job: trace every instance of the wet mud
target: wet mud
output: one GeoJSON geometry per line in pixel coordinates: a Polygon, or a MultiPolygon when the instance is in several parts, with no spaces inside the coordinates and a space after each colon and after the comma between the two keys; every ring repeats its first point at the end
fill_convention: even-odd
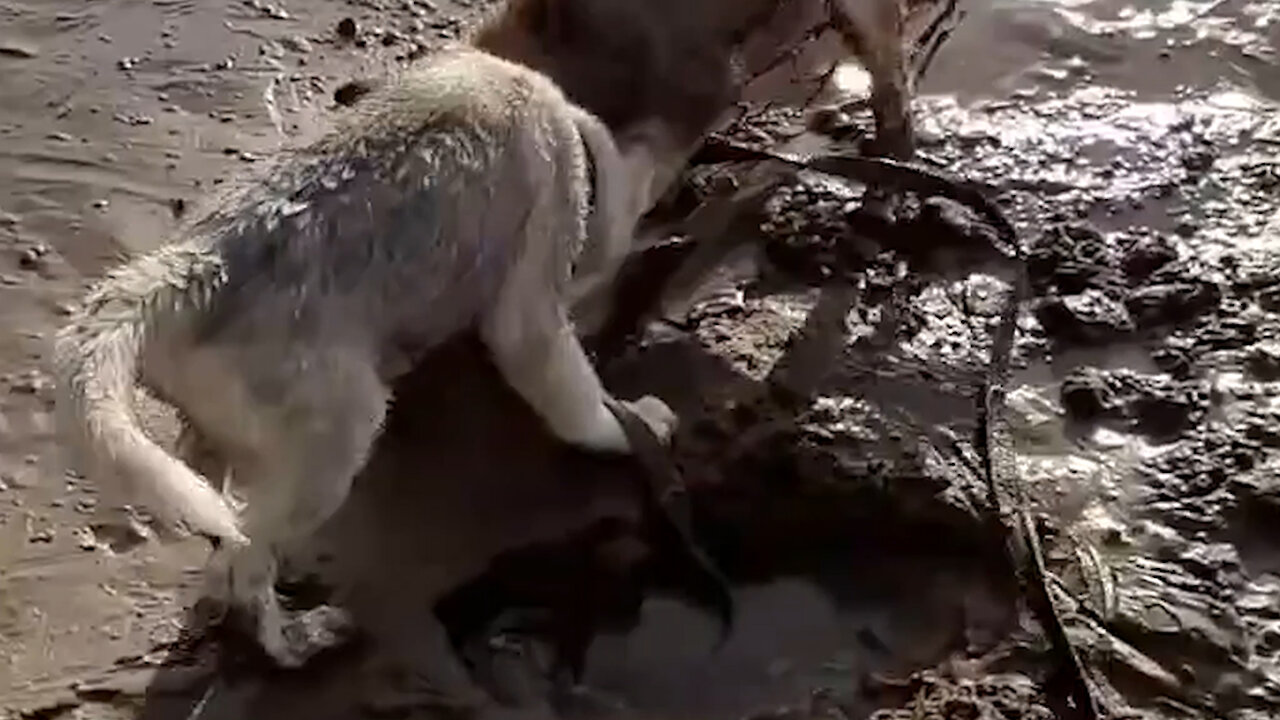
{"type": "MultiPolygon", "coordinates": [[[[13,0],[0,5],[0,155],[0,323],[0,716],[19,718],[268,718],[433,717],[455,711],[432,667],[442,639],[427,626],[434,602],[489,569],[492,558],[535,542],[556,543],[605,516],[637,517],[633,466],[578,456],[551,442],[469,341],[441,351],[400,387],[391,425],[349,504],[291,564],[290,577],[319,577],[332,600],[353,610],[364,637],[300,674],[225,673],[215,685],[213,648],[186,643],[205,548],[195,541],[112,550],[93,526],[99,491],[66,468],[53,434],[46,345],[68,302],[121,251],[153,248],[228,172],[319,131],[334,107],[358,101],[362,79],[421,53],[482,11],[481,2],[238,2],[13,0]]],[[[1280,713],[1280,433],[1280,247],[1275,237],[1280,136],[1277,10],[1265,2],[973,2],[935,61],[915,103],[922,162],[979,184],[1014,218],[1025,244],[1032,295],[1020,313],[1009,399],[1016,466],[1030,494],[1070,636],[1115,717],[1263,719],[1280,713]]],[[[861,188],[805,173],[768,201],[762,239],[681,315],[650,324],[638,345],[606,368],[607,383],[624,397],[654,391],[688,419],[676,446],[700,538],[734,584],[740,611],[734,635],[714,654],[717,625],[655,575],[639,608],[633,593],[599,600],[617,612],[587,651],[584,681],[600,697],[593,715],[683,718],[1053,718],[1043,685],[1054,661],[1039,629],[1024,613],[969,445],[1002,279],[987,267],[989,231],[952,202],[924,198],[877,219],[858,212],[861,188]],[[762,385],[819,299],[815,284],[852,282],[860,302],[847,319],[853,337],[838,367],[793,416],[759,401],[762,385]]],[[[818,126],[837,143],[855,143],[870,120],[855,106],[818,126]]],[[[752,126],[755,141],[799,127],[802,118],[784,116],[752,126]]],[[[579,577],[599,569],[589,562],[534,574],[579,577]]]]}

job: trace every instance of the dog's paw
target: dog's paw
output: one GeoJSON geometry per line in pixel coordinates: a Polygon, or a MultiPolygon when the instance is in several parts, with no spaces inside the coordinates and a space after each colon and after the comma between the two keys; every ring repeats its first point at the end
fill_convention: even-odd
{"type": "Polygon", "coordinates": [[[664,444],[669,443],[677,428],[679,419],[675,412],[662,400],[656,396],[646,395],[634,401],[623,401],[627,407],[645,422],[650,429],[664,444]]]}
{"type": "Polygon", "coordinates": [[[270,654],[283,667],[298,667],[304,664],[318,653],[345,645],[355,638],[357,630],[355,623],[350,614],[343,609],[327,605],[320,605],[306,611],[291,615],[280,630],[285,642],[270,654]]]}

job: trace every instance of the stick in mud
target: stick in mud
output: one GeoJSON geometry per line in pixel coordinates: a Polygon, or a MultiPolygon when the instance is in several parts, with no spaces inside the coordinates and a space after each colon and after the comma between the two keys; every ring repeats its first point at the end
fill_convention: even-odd
{"type": "MultiPolygon", "coordinates": [[[[1066,634],[1061,616],[1048,588],[1050,578],[1019,474],[1009,461],[1003,400],[1018,311],[1027,293],[1025,264],[1016,231],[1000,209],[978,190],[958,180],[887,159],[844,155],[828,155],[802,160],[717,139],[707,144],[705,156],[721,162],[760,162],[826,173],[876,186],[946,197],[971,207],[995,230],[999,248],[1016,270],[1015,286],[1007,293],[993,341],[991,363],[979,396],[974,443],[988,487],[992,511],[1008,540],[1009,557],[1032,613],[1039,618],[1061,662],[1045,688],[1046,694],[1058,704],[1061,716],[1097,720],[1101,701],[1087,671],[1066,634]]],[[[808,340],[792,345],[795,361],[788,354],[769,377],[770,397],[780,397],[793,406],[813,391],[830,370],[843,347],[843,320],[857,295],[848,289],[819,301],[824,312],[813,312],[802,333],[808,340]]],[[[716,234],[706,246],[694,246],[690,260],[674,272],[683,290],[697,285],[687,276],[701,277],[744,239],[738,234],[716,234]]],[[[650,277],[651,295],[659,304],[670,284],[650,277]]],[[[636,324],[623,328],[605,326],[615,337],[635,332],[636,324]]],[[[629,318],[620,318],[623,323],[647,320],[652,307],[629,318]]]]}
{"type": "Polygon", "coordinates": [[[570,698],[580,689],[588,651],[595,637],[609,629],[634,630],[647,589],[657,583],[716,617],[721,629],[712,654],[723,648],[734,627],[737,606],[727,580],[694,539],[688,496],[682,478],[661,442],[644,421],[623,404],[611,403],[610,408],[631,438],[641,472],[633,473],[642,509],[638,521],[607,517],[566,538],[512,549],[495,557],[482,574],[451,590],[434,604],[433,612],[446,629],[451,646],[475,677],[500,696],[511,692],[494,671],[492,640],[500,634],[526,639],[538,636],[550,642],[553,653],[550,673],[553,692],[562,699],[570,698]]]}
{"type": "Polygon", "coordinates": [[[644,466],[647,483],[640,494],[645,499],[647,520],[657,522],[658,540],[668,549],[682,553],[687,566],[693,571],[687,588],[691,596],[716,611],[720,624],[720,632],[716,649],[721,648],[733,630],[736,608],[728,581],[698,544],[694,538],[684,483],[666,448],[644,420],[635,414],[627,405],[610,400],[609,406],[633,444],[636,459],[644,466]]]}

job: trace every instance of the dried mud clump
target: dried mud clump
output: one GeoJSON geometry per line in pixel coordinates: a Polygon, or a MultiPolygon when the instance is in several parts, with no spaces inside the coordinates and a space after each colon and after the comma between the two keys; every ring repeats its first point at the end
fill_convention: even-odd
{"type": "Polygon", "coordinates": [[[1044,705],[1034,682],[1026,676],[1018,674],[990,674],[979,677],[960,678],[934,671],[922,671],[892,688],[892,695],[908,698],[897,707],[877,710],[870,715],[870,720],[1056,720],[1054,713],[1044,705]]]}
{"type": "MultiPolygon", "coordinates": [[[[770,261],[796,279],[812,285],[838,278],[858,283],[865,274],[901,261],[909,263],[913,273],[923,277],[957,273],[958,269],[1000,259],[995,231],[970,208],[949,198],[901,195],[886,203],[863,203],[863,191],[826,178],[804,179],[778,190],[766,207],[767,217],[761,228],[765,236],[764,252],[770,261]]],[[[892,280],[899,284],[913,280],[899,272],[892,280]]]]}
{"type": "Polygon", "coordinates": [[[1194,261],[1180,262],[1176,251],[1168,240],[1158,235],[1135,232],[1108,239],[1089,224],[1069,223],[1050,228],[1035,240],[1028,255],[1028,274],[1035,296],[1035,314],[1045,332],[1059,344],[1099,346],[1130,338],[1142,332],[1185,325],[1217,307],[1222,297],[1221,289],[1194,261]]]}
{"type": "Polygon", "coordinates": [[[1090,425],[1105,424],[1123,430],[1142,434],[1155,440],[1173,439],[1199,425],[1209,411],[1209,388],[1203,380],[1178,380],[1158,375],[1145,375],[1126,370],[1106,371],[1090,367],[1081,367],[1070,372],[1062,381],[1060,395],[1063,406],[1072,420],[1090,425]]]}

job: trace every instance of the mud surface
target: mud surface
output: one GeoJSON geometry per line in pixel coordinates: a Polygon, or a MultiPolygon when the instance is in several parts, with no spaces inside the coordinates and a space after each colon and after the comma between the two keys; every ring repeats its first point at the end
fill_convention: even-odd
{"type": "MultiPolygon", "coordinates": [[[[1021,315],[1011,396],[1017,463],[1033,495],[1063,605],[1077,608],[1067,626],[1107,699],[1127,717],[1263,719],[1280,715],[1280,507],[1280,251],[1274,238],[1280,178],[1276,9],[1268,2],[970,2],[966,19],[939,55],[916,103],[925,160],[987,186],[1018,222],[1028,248],[1034,296],[1021,315]]],[[[114,552],[88,527],[100,498],[92,485],[66,471],[52,434],[46,344],[67,303],[121,251],[153,248],[219,179],[281,145],[313,137],[352,78],[373,76],[473,18],[482,3],[407,1],[8,0],[0,5],[0,314],[6,342],[0,344],[0,716],[20,718],[186,718],[206,695],[199,718],[429,717],[438,699],[421,676],[433,650],[425,622],[431,601],[508,547],[569,532],[606,510],[635,511],[621,469],[569,455],[548,440],[467,343],[443,352],[403,386],[391,429],[350,502],[293,570],[316,570],[355,613],[370,641],[299,676],[260,678],[208,694],[209,659],[166,665],[194,599],[206,548],[193,541],[114,552]]],[[[591,650],[587,683],[625,702],[619,713],[654,717],[1051,718],[1041,686],[1051,658],[1014,603],[997,536],[983,518],[985,493],[963,446],[973,423],[973,382],[983,370],[998,280],[962,265],[966,253],[926,256],[936,271],[886,297],[904,248],[846,235],[857,189],[807,175],[773,199],[765,251],[745,260],[762,278],[726,282],[675,325],[655,324],[641,349],[609,369],[610,383],[624,396],[654,390],[687,416],[751,395],[814,304],[816,292],[793,281],[815,249],[857,248],[863,302],[849,318],[856,340],[798,421],[770,424],[748,414],[687,428],[679,446],[707,542],[739,587],[740,629],[714,657],[715,623],[669,599],[651,599],[634,634],[602,638],[591,650]]],[[[964,248],[964,210],[935,200],[911,211],[912,234],[964,248]]]]}

